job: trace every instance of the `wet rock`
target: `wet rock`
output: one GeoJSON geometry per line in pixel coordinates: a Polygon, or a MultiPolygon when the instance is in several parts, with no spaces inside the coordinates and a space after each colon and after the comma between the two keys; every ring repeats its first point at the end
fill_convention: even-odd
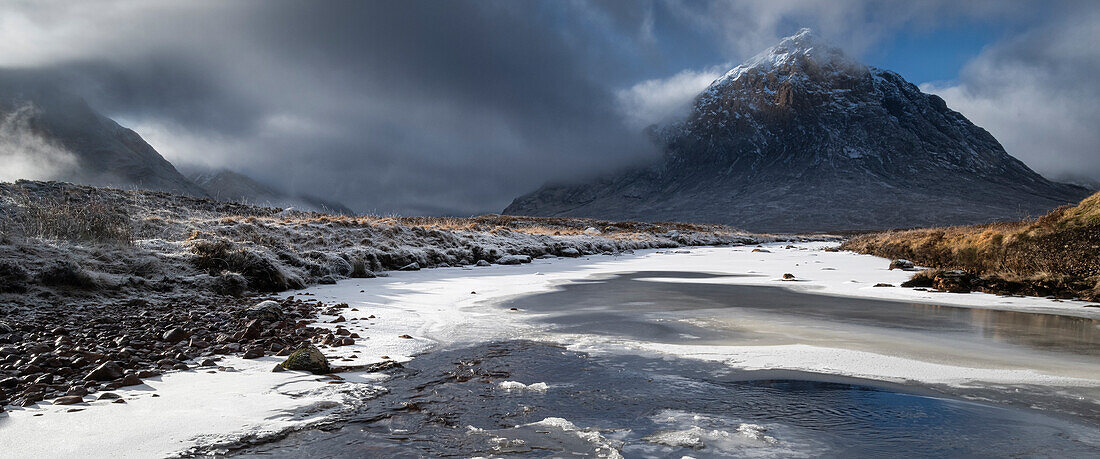
{"type": "Polygon", "coordinates": [[[124,374],[123,368],[116,362],[110,361],[112,362],[106,362],[100,365],[87,374],[84,378],[84,380],[93,381],[111,381],[122,377],[124,374]]]}
{"type": "Polygon", "coordinates": [[[325,374],[331,372],[328,360],[318,348],[309,344],[307,344],[302,347],[290,355],[281,365],[284,369],[299,371],[308,371],[315,374],[325,374]]]}

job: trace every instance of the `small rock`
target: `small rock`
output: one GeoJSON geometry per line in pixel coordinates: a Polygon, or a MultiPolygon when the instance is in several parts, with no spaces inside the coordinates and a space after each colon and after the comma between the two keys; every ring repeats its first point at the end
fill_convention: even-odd
{"type": "Polygon", "coordinates": [[[531,257],[527,255],[504,255],[496,260],[497,263],[503,265],[514,265],[527,263],[531,263],[531,257]]]}
{"type": "Polygon", "coordinates": [[[121,398],[121,396],[116,393],[112,392],[104,392],[98,396],[97,400],[116,400],[121,398]]]}
{"type": "Polygon", "coordinates": [[[112,361],[113,362],[106,362],[100,365],[87,374],[84,378],[84,380],[93,381],[111,381],[122,377],[124,372],[121,366],[117,363],[112,361]]]}
{"type": "Polygon", "coordinates": [[[181,328],[174,328],[169,330],[162,335],[162,339],[170,343],[176,343],[182,341],[187,338],[187,332],[181,328]]]}
{"type": "Polygon", "coordinates": [[[914,263],[908,260],[904,259],[895,259],[890,263],[889,268],[891,270],[895,269],[910,270],[914,269],[914,263]]]}
{"type": "Polygon", "coordinates": [[[258,319],[262,321],[275,322],[281,320],[283,315],[281,306],[278,302],[271,300],[266,300],[241,311],[238,315],[251,319],[258,319]]]}
{"type": "Polygon", "coordinates": [[[795,278],[796,277],[792,274],[790,273],[786,273],[782,276],[784,280],[794,280],[795,278]]]}
{"type": "Polygon", "coordinates": [[[412,339],[413,337],[407,334],[402,334],[404,335],[400,335],[399,338],[406,339],[412,339]]]}
{"type": "Polygon", "coordinates": [[[264,351],[262,347],[255,346],[248,348],[242,357],[245,359],[253,359],[265,356],[264,355],[264,351]]]}
{"type": "Polygon", "coordinates": [[[564,257],[576,258],[581,256],[581,252],[577,249],[572,247],[567,248],[563,249],[558,253],[564,257]]]}
{"type": "Polygon", "coordinates": [[[321,277],[318,281],[319,284],[328,285],[332,285],[337,283],[337,279],[334,276],[328,275],[321,277]]]}
{"type": "Polygon", "coordinates": [[[492,264],[487,261],[482,259],[477,261],[476,266],[483,267],[492,266],[490,265],[492,264]]]}
{"type": "Polygon", "coordinates": [[[117,383],[118,387],[127,387],[139,385],[143,384],[143,381],[135,374],[131,374],[125,376],[117,383]]]}
{"type": "Polygon", "coordinates": [[[771,253],[770,251],[766,249],[756,248],[757,249],[753,249],[752,252],[767,253],[771,253]]]}
{"type": "Polygon", "coordinates": [[[406,265],[400,268],[401,271],[417,271],[421,269],[420,265],[416,262],[414,262],[406,265]]]}
{"type": "Polygon", "coordinates": [[[894,287],[894,285],[893,284],[885,283],[878,283],[873,286],[874,287],[894,287]]]}
{"type": "Polygon", "coordinates": [[[57,405],[70,405],[80,403],[84,401],[82,396],[72,395],[69,395],[55,398],[52,404],[57,405]]]}

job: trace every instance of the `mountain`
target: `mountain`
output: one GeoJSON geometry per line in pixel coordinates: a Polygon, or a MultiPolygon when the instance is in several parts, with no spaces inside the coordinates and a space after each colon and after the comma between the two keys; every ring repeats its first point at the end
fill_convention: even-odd
{"type": "Polygon", "coordinates": [[[863,65],[804,29],[725,74],[697,96],[685,120],[648,129],[666,153],[658,163],[623,171],[581,184],[550,184],[514,200],[504,214],[593,217],[617,220],[678,221],[727,224],[758,231],[829,231],[978,223],[1040,215],[1059,205],[1077,201],[1089,194],[1085,188],[1048,181],[1008,154],[993,136],[948,107],[940,97],[926,94],[894,72],[863,65]]]}
{"type": "Polygon", "coordinates": [[[263,184],[245,175],[228,170],[221,170],[195,174],[191,176],[192,181],[213,198],[224,201],[233,201],[259,205],[282,207],[292,207],[303,210],[310,210],[348,215],[355,215],[354,211],[340,203],[326,200],[306,195],[291,195],[263,184]]]}
{"type": "Polygon", "coordinates": [[[188,180],[135,132],[96,112],[84,100],[32,75],[13,70],[5,70],[0,73],[0,157],[10,169],[0,173],[0,179],[9,180],[16,178],[44,178],[104,186],[131,187],[164,191],[204,197],[204,192],[188,180]]]}

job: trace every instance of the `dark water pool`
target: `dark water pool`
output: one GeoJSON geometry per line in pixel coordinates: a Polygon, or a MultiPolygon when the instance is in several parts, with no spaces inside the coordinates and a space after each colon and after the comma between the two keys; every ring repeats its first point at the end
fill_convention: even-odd
{"type": "Polygon", "coordinates": [[[995,456],[1096,457],[1100,443],[1094,428],[1030,410],[990,406],[858,381],[793,372],[738,372],[714,363],[633,356],[591,356],[552,345],[528,341],[508,341],[430,353],[393,372],[389,394],[369,402],[357,419],[329,429],[299,432],[277,442],[239,451],[242,456],[289,457],[459,457],[482,456],[562,457],[612,457],[620,451],[624,457],[725,457],[734,456],[895,457],[901,452],[913,457],[991,457],[995,456]],[[548,384],[546,392],[502,389],[504,381],[548,384]]]}

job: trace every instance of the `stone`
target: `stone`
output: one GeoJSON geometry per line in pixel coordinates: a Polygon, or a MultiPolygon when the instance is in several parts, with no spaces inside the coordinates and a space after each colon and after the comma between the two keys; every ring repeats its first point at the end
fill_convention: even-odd
{"type": "Polygon", "coordinates": [[[795,278],[796,277],[792,274],[790,273],[786,273],[782,276],[784,280],[794,280],[795,278]]]}
{"type": "Polygon", "coordinates": [[[182,341],[187,338],[187,332],[181,328],[174,328],[167,331],[162,335],[162,339],[170,343],[176,343],[182,341]]]}
{"type": "Polygon", "coordinates": [[[583,254],[577,249],[572,247],[567,248],[563,249],[559,252],[560,256],[573,258],[579,257],[583,254]]]}
{"type": "Polygon", "coordinates": [[[419,263],[415,262],[406,265],[400,268],[401,271],[417,271],[421,269],[419,263]]]}
{"type": "Polygon", "coordinates": [[[121,396],[116,393],[110,392],[104,392],[98,396],[97,400],[114,400],[121,399],[121,396]]]}
{"type": "Polygon", "coordinates": [[[82,396],[72,395],[67,395],[56,398],[52,401],[54,405],[70,405],[80,403],[84,401],[82,396]]]}
{"type": "Polygon", "coordinates": [[[242,358],[247,359],[253,359],[261,357],[265,355],[262,347],[254,346],[247,349],[245,353],[243,354],[242,358]]]}
{"type": "Polygon", "coordinates": [[[116,362],[110,361],[100,365],[87,374],[84,378],[84,380],[91,381],[111,381],[122,377],[124,372],[122,367],[116,362]]]}
{"type": "Polygon", "coordinates": [[[476,266],[483,267],[492,266],[490,265],[492,264],[487,261],[482,259],[477,261],[476,266]]]}
{"type": "Polygon", "coordinates": [[[757,253],[771,253],[770,250],[759,248],[755,248],[757,249],[753,249],[752,252],[757,253]]]}
{"type": "Polygon", "coordinates": [[[907,270],[911,270],[915,268],[914,263],[908,260],[904,259],[896,259],[891,262],[889,266],[889,270],[898,269],[907,270]]]}
{"type": "Polygon", "coordinates": [[[241,316],[251,319],[258,319],[262,321],[275,322],[283,319],[282,307],[278,302],[271,300],[265,300],[240,312],[241,316]]]}
{"type": "Polygon", "coordinates": [[[310,344],[306,344],[294,352],[280,365],[287,370],[302,371],[307,371],[316,374],[325,374],[331,371],[327,358],[324,355],[318,348],[310,344]]]}
{"type": "Polygon", "coordinates": [[[878,283],[873,286],[874,287],[894,287],[894,285],[893,284],[885,283],[878,283]]]}
{"type": "Polygon", "coordinates": [[[118,383],[118,387],[126,387],[135,386],[143,384],[143,381],[135,374],[130,374],[122,378],[118,383]]]}
{"type": "Polygon", "coordinates": [[[531,263],[531,257],[527,255],[504,255],[497,259],[496,262],[503,265],[514,265],[527,263],[531,263]]]}

